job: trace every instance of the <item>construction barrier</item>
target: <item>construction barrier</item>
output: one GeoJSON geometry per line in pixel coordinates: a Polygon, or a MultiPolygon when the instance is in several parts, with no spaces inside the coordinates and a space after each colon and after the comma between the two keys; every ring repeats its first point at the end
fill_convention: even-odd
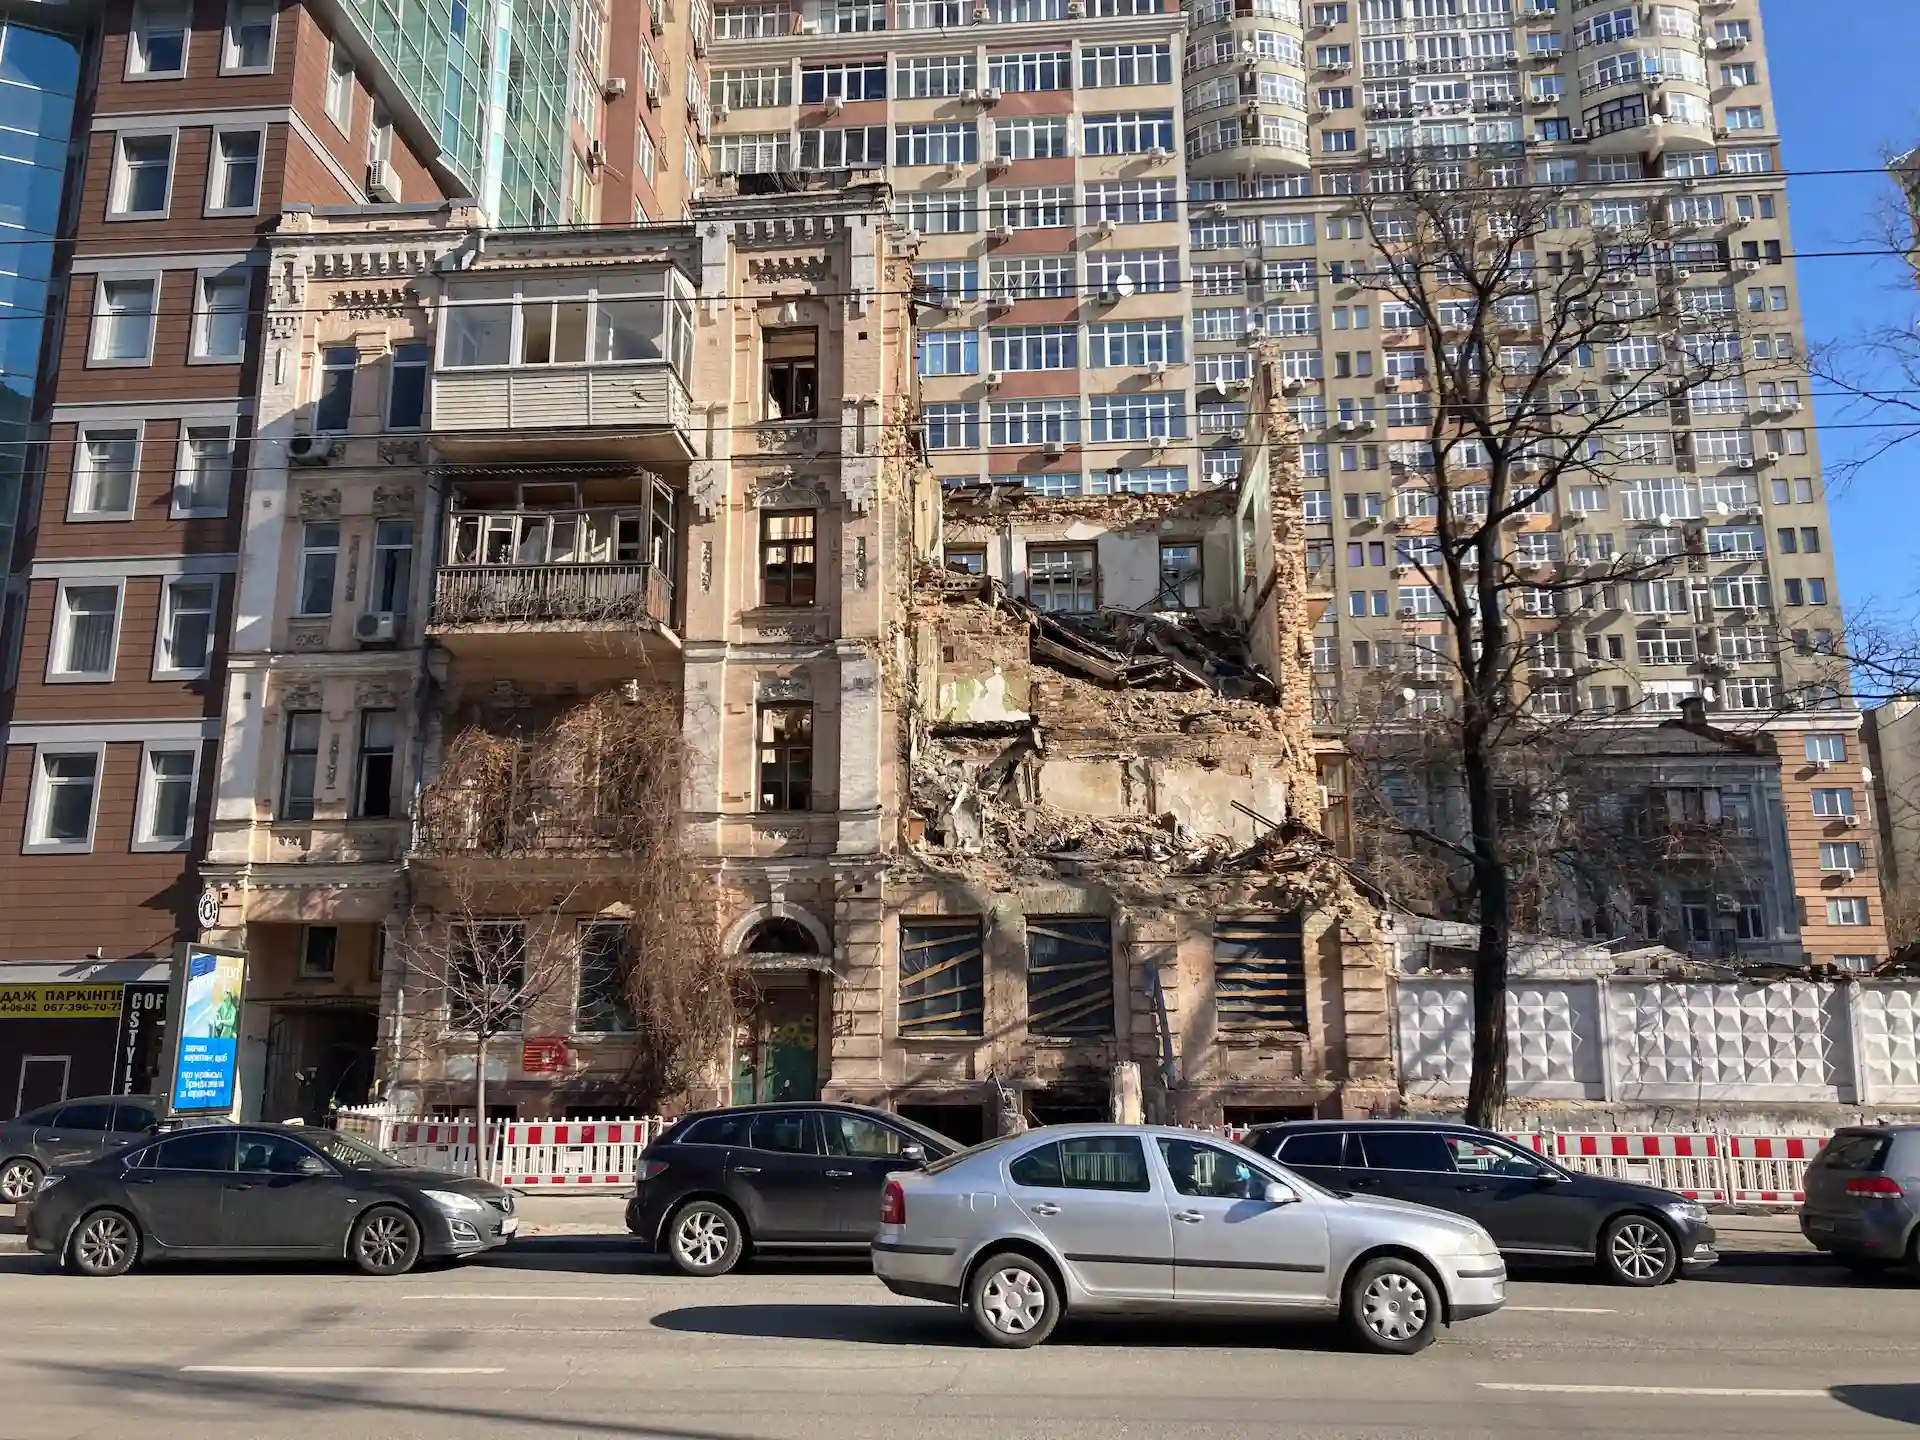
{"type": "Polygon", "coordinates": [[[1704,1203],[1727,1203],[1729,1189],[1723,1162],[1725,1150],[1718,1135],[1631,1133],[1555,1133],[1553,1157],[1569,1169],[1654,1185],[1704,1203]]]}
{"type": "MultiPolygon", "coordinates": [[[[1825,1136],[1715,1132],[1541,1132],[1512,1132],[1506,1138],[1571,1170],[1651,1184],[1709,1205],[1796,1206],[1803,1202],[1804,1170],[1825,1143],[1825,1136]]],[[[632,1184],[638,1156],[670,1123],[658,1116],[557,1120],[553,1119],[489,1121],[490,1174],[504,1184],[520,1190],[588,1192],[624,1189],[632,1184]]],[[[478,1147],[475,1123],[471,1119],[401,1117],[374,1105],[341,1111],[337,1127],[413,1165],[474,1174],[478,1147]]],[[[1228,1138],[1244,1139],[1244,1127],[1223,1129],[1228,1138]]]]}
{"type": "Polygon", "coordinates": [[[628,1120],[552,1121],[510,1121],[498,1123],[495,1177],[505,1186],[528,1189],[577,1191],[631,1187],[639,1154],[663,1130],[666,1122],[654,1117],[628,1120]]]}

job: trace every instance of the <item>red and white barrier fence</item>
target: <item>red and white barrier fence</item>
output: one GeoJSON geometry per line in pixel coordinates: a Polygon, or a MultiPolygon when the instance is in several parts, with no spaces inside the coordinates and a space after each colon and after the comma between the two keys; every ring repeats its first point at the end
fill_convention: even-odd
{"type": "MultiPolygon", "coordinates": [[[[1545,1131],[1510,1133],[1511,1140],[1570,1169],[1656,1185],[1706,1204],[1793,1206],[1802,1203],[1804,1170],[1825,1142],[1825,1136],[1710,1132],[1609,1132],[1545,1131]]],[[[658,1116],[576,1120],[502,1120],[488,1123],[489,1172],[502,1183],[520,1190],[567,1192],[615,1191],[631,1185],[639,1154],[669,1123],[658,1116]]],[[[412,1164],[472,1174],[478,1150],[477,1124],[472,1120],[394,1116],[375,1105],[341,1111],[338,1127],[412,1164]]]]}

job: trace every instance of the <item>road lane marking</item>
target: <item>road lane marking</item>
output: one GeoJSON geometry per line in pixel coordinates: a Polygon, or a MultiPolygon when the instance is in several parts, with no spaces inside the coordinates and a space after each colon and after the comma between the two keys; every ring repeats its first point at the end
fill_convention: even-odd
{"type": "Polygon", "coordinates": [[[1506,1312],[1527,1313],[1601,1315],[1609,1315],[1617,1313],[1614,1309],[1585,1307],[1508,1305],[1503,1307],[1506,1312]]]}
{"type": "Polygon", "coordinates": [[[237,1365],[204,1364],[181,1367],[180,1373],[309,1376],[342,1375],[457,1376],[465,1375],[488,1375],[505,1373],[505,1367],[438,1367],[366,1366],[237,1365]]]}
{"type": "Polygon", "coordinates": [[[1783,1389],[1534,1383],[1494,1382],[1478,1382],[1480,1388],[1495,1391],[1546,1394],[1729,1398],[1829,1398],[1829,1391],[1822,1389],[1783,1389]]]}
{"type": "Polygon", "coordinates": [[[582,1294],[556,1295],[550,1294],[468,1293],[416,1294],[399,1296],[403,1300],[446,1302],[471,1301],[525,1303],[648,1303],[651,1297],[636,1295],[600,1295],[582,1294]]]}

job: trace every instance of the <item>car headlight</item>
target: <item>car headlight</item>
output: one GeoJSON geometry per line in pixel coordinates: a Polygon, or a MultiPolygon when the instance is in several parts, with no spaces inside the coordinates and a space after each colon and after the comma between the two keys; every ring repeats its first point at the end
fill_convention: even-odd
{"type": "Polygon", "coordinates": [[[35,1192],[36,1196],[45,1193],[68,1177],[63,1174],[56,1172],[42,1174],[35,1192]]]}
{"type": "Polygon", "coordinates": [[[481,1201],[460,1193],[437,1190],[424,1190],[422,1194],[448,1214],[474,1214],[483,1213],[486,1207],[481,1201]]]}
{"type": "Polygon", "coordinates": [[[1489,1233],[1482,1229],[1477,1228],[1462,1238],[1459,1251],[1464,1255],[1479,1257],[1499,1256],[1498,1248],[1489,1233]]]}
{"type": "Polygon", "coordinates": [[[1668,1205],[1670,1213],[1686,1221],[1703,1224],[1707,1219],[1707,1212],[1703,1206],[1693,1201],[1681,1200],[1668,1205]]]}

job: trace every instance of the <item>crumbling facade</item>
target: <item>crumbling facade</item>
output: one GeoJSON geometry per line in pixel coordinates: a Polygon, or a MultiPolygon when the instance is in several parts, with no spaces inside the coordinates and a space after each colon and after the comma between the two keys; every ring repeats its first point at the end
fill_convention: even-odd
{"type": "Polygon", "coordinates": [[[888,869],[884,980],[858,998],[854,1032],[878,1031],[872,1058],[834,1068],[834,1093],[888,1103],[965,1139],[1010,1124],[1136,1113],[1155,1118],[1207,1125],[1311,1113],[1371,1113],[1392,1103],[1384,963],[1371,901],[1350,882],[1322,829],[1321,763],[1339,756],[1311,736],[1295,443],[1277,405],[1274,424],[1245,447],[1239,483],[1187,492],[1047,500],[1006,485],[949,487],[904,616],[900,742],[906,755],[899,850],[888,869]]]}

